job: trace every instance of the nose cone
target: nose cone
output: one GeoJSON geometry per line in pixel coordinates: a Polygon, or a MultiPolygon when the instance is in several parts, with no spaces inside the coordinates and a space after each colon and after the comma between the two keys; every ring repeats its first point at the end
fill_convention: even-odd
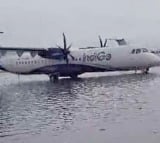
{"type": "Polygon", "coordinates": [[[0,70],[5,70],[3,66],[3,61],[4,60],[0,59],[0,70]]]}
{"type": "Polygon", "coordinates": [[[0,65],[0,70],[5,70],[1,64],[0,65]]]}
{"type": "Polygon", "coordinates": [[[152,67],[156,66],[160,66],[160,57],[154,54],[150,53],[150,63],[151,61],[150,66],[152,67]]]}

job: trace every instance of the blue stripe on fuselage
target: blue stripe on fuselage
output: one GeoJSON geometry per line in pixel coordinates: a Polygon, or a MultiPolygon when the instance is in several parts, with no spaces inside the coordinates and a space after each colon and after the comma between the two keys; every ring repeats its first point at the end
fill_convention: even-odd
{"type": "Polygon", "coordinates": [[[77,74],[77,75],[87,72],[93,72],[100,71],[102,72],[108,70],[104,68],[95,67],[87,65],[83,65],[71,64],[64,64],[60,65],[55,65],[43,67],[38,69],[34,70],[28,74],[48,74],[57,72],[61,75],[59,76],[69,76],[73,74],[77,74]]]}
{"type": "Polygon", "coordinates": [[[61,64],[59,65],[55,65],[43,67],[32,71],[33,72],[27,73],[30,74],[44,74],[59,73],[60,76],[70,76],[74,74],[75,74],[79,75],[84,73],[87,72],[97,72],[114,71],[135,70],[134,66],[133,68],[125,67],[127,68],[119,68],[108,66],[108,68],[106,67],[98,67],[90,65],[86,65],[72,64],[61,64]]]}

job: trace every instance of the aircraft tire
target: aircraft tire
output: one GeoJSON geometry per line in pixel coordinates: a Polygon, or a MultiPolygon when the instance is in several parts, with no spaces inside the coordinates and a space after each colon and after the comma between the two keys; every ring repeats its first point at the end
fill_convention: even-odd
{"type": "Polygon", "coordinates": [[[149,68],[147,68],[143,70],[144,75],[145,74],[149,74],[149,68]]]}
{"type": "Polygon", "coordinates": [[[78,75],[76,74],[69,76],[73,79],[77,79],[78,77],[78,75]]]}

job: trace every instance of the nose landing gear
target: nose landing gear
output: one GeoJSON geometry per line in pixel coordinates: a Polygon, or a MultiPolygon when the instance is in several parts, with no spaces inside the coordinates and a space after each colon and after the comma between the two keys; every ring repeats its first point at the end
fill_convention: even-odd
{"type": "MultiPolygon", "coordinates": [[[[149,67],[147,68],[141,69],[142,73],[145,74],[149,74],[150,67],[149,69],[149,67]]],[[[138,70],[138,69],[136,67],[135,72],[136,75],[138,70]]]]}
{"type": "Polygon", "coordinates": [[[147,68],[141,71],[145,74],[148,74],[149,72],[149,68],[147,68]]]}

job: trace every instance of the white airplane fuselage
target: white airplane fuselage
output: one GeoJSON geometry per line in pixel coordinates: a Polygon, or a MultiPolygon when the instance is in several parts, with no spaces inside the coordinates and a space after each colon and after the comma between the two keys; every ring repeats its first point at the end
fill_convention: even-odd
{"type": "Polygon", "coordinates": [[[84,49],[77,50],[71,51],[71,55],[75,57],[74,59],[73,59],[69,57],[69,62],[67,65],[66,62],[63,58],[57,59],[52,59],[42,58],[41,56],[37,55],[35,57],[31,57],[29,53],[25,53],[20,57],[19,58],[17,54],[11,55],[6,55],[1,57],[0,60],[0,67],[1,69],[12,73],[21,74],[51,74],[58,73],[60,77],[61,76],[69,76],[78,75],[87,72],[95,72],[114,71],[137,70],[141,70],[159,65],[160,61],[160,58],[154,54],[149,52],[143,52],[142,48],[140,53],[132,53],[132,50],[137,48],[125,46],[121,47],[106,47],[102,48],[84,49]]]}

